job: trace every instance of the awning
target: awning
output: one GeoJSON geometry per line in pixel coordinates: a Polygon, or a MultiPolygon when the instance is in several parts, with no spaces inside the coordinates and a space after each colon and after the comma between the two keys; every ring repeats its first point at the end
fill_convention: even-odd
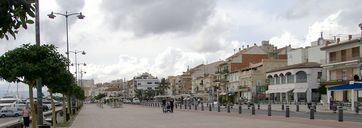
{"type": "Polygon", "coordinates": [[[352,84],[347,84],[339,85],[327,88],[329,89],[327,90],[333,90],[331,91],[336,90],[347,90],[358,89],[362,89],[362,83],[350,83],[352,84]]]}
{"type": "Polygon", "coordinates": [[[305,93],[307,90],[307,88],[297,88],[292,91],[294,92],[301,93],[305,93]]]}

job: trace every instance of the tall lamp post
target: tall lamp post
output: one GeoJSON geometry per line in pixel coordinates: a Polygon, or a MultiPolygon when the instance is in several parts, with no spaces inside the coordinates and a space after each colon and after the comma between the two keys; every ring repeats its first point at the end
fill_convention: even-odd
{"type": "MultiPolygon", "coordinates": [[[[54,19],[56,16],[54,14],[62,16],[64,16],[66,20],[66,36],[67,50],[66,55],[67,53],[67,58],[69,61],[69,42],[68,27],[68,17],[70,16],[77,15],[78,19],[84,19],[85,16],[81,13],[83,12],[75,13],[68,13],[67,10],[65,14],[62,13],[52,12],[49,14],[48,15],[49,18],[54,19]]],[[[70,108],[72,107],[70,103],[71,99],[70,101],[70,97],[68,97],[68,112],[66,113],[70,113],[70,108]]],[[[69,62],[67,65],[68,71],[69,69],[69,62]]]]}
{"type": "MultiPolygon", "coordinates": [[[[69,41],[68,26],[68,17],[73,15],[77,15],[78,19],[84,19],[85,16],[81,13],[83,12],[75,13],[68,13],[67,10],[65,14],[62,13],[52,12],[49,14],[48,15],[49,18],[53,19],[57,16],[56,15],[64,16],[66,20],[66,38],[67,48],[67,52],[66,52],[68,60],[69,60],[69,41]]],[[[69,63],[68,65],[68,71],[69,69],[69,63]]]]}
{"type": "Polygon", "coordinates": [[[83,55],[87,54],[86,53],[85,51],[79,51],[75,50],[73,51],[68,51],[75,54],[75,60],[74,64],[75,68],[76,82],[78,82],[78,66],[81,64],[83,64],[85,66],[87,65],[85,63],[78,63],[77,60],[77,54],[80,53],[83,55]]]}

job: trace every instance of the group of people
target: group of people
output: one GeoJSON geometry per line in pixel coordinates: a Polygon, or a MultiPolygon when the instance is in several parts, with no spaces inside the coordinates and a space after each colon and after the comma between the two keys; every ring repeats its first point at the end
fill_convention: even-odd
{"type": "Polygon", "coordinates": [[[172,100],[168,99],[163,99],[162,102],[162,109],[163,113],[167,113],[168,112],[173,113],[174,105],[174,100],[170,99],[172,100]]]}

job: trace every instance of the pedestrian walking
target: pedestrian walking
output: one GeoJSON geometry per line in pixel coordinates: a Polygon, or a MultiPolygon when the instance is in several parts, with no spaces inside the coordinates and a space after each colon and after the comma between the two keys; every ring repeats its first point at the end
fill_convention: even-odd
{"type": "Polygon", "coordinates": [[[172,100],[170,100],[171,113],[173,113],[174,105],[174,101],[172,100]]]}
{"type": "Polygon", "coordinates": [[[165,114],[166,111],[166,99],[163,99],[162,102],[162,109],[165,114]]]}
{"type": "Polygon", "coordinates": [[[30,123],[29,114],[30,111],[28,105],[26,105],[23,110],[22,112],[23,122],[24,128],[30,127],[29,126],[30,123]]]}

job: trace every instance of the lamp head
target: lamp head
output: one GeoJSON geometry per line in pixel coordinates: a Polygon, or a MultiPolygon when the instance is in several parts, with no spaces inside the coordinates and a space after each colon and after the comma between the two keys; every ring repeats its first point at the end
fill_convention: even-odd
{"type": "Polygon", "coordinates": [[[83,13],[81,11],[77,17],[80,19],[84,19],[85,16],[81,14],[83,13]]]}
{"type": "Polygon", "coordinates": [[[83,63],[83,66],[86,66],[86,63],[83,63]]]}
{"type": "Polygon", "coordinates": [[[52,19],[54,19],[56,17],[52,11],[49,15],[48,13],[48,17],[52,19]]]}
{"type": "Polygon", "coordinates": [[[82,51],[82,55],[85,55],[87,53],[84,51],[82,51]]]}

